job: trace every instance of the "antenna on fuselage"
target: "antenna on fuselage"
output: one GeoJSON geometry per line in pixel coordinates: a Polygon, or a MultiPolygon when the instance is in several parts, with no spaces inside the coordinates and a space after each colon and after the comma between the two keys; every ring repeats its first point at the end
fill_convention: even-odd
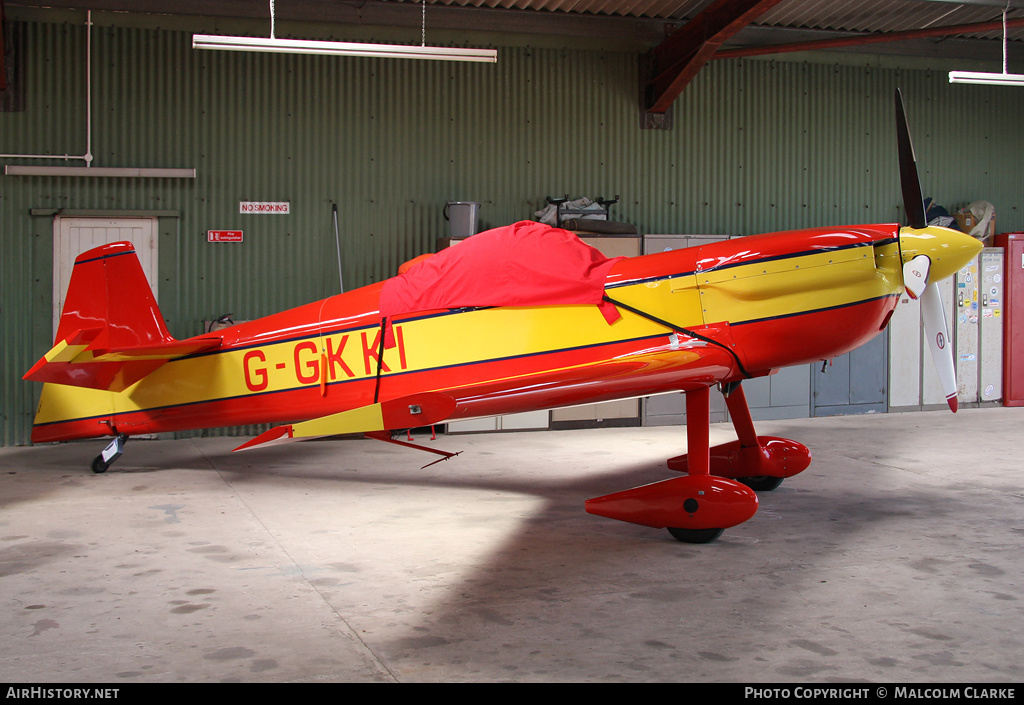
{"type": "Polygon", "coordinates": [[[336,242],[336,246],[339,278],[339,285],[340,293],[344,293],[340,239],[338,221],[337,205],[332,203],[332,211],[333,225],[336,242]]]}

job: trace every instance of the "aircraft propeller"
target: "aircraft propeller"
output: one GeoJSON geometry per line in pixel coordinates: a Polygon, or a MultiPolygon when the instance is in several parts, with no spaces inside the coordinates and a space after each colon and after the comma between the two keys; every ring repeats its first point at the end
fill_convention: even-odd
{"type": "MultiPolygon", "coordinates": [[[[958,407],[956,378],[953,354],[949,339],[942,299],[936,282],[929,278],[932,262],[929,256],[921,254],[907,261],[903,268],[904,285],[909,296],[914,299],[920,299],[923,320],[929,350],[939,376],[942,389],[951,410],[955,413],[958,407]]],[[[897,88],[896,93],[897,135],[901,189],[909,228],[919,231],[927,228],[926,210],[922,193],[915,155],[901,93],[897,88]]],[[[903,241],[901,229],[901,248],[903,241]]]]}
{"type": "Polygon", "coordinates": [[[908,225],[913,228],[920,229],[927,226],[926,210],[918,173],[916,159],[902,97],[901,92],[898,88],[896,94],[897,131],[900,177],[904,206],[907,213],[908,225]]]}

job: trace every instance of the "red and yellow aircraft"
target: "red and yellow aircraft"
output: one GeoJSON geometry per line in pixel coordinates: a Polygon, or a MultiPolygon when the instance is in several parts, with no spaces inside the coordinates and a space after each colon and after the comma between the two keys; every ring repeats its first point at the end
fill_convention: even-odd
{"type": "Polygon", "coordinates": [[[754,515],[759,501],[754,490],[770,489],[809,466],[810,450],[796,441],[756,435],[743,392],[741,380],[767,375],[783,367],[834,358],[860,346],[884,329],[903,291],[921,299],[928,335],[950,406],[955,411],[956,385],[937,281],[950,276],[979,254],[981,243],[959,232],[928,226],[901,100],[897,94],[901,179],[911,227],[892,224],[821,228],[746,237],[698,247],[632,258],[607,259],[566,231],[528,222],[479,234],[453,248],[409,263],[398,277],[271,316],[178,342],[170,336],[129,242],[90,249],[77,258],[54,346],[24,377],[44,383],[32,436],[34,443],[114,435],[114,441],[93,461],[93,471],[104,472],[132,435],[219,426],[280,423],[237,449],[354,432],[393,442],[390,433],[447,421],[674,392],[686,393],[687,454],[668,461],[679,477],[587,501],[587,512],[668,530],[681,541],[705,542],[754,515]],[[724,394],[739,440],[709,448],[709,393],[716,384],[724,394]]]}

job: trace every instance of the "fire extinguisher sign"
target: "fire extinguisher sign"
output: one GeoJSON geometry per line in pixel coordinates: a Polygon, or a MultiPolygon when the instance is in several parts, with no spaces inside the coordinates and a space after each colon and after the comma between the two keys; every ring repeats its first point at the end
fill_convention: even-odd
{"type": "Polygon", "coordinates": [[[239,230],[209,230],[207,234],[208,242],[243,242],[243,231],[239,230]]]}

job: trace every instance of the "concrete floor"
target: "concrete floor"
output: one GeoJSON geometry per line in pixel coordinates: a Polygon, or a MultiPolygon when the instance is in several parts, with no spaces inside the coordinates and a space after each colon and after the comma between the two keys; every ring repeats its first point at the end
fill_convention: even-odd
{"type": "MultiPolygon", "coordinates": [[[[239,438],[130,442],[122,459],[103,476],[88,471],[100,442],[0,449],[0,681],[27,683],[425,681],[990,682],[1020,682],[1023,676],[1024,494],[1019,450],[1024,409],[994,409],[759,422],[759,433],[792,437],[813,449],[812,467],[762,498],[757,516],[710,545],[681,545],[664,532],[587,515],[584,499],[672,476],[663,460],[685,450],[685,433],[677,427],[443,437],[431,443],[464,454],[420,471],[434,457],[368,440],[311,442],[232,455],[239,438]]],[[[733,440],[732,427],[715,425],[711,442],[733,440]]]]}

